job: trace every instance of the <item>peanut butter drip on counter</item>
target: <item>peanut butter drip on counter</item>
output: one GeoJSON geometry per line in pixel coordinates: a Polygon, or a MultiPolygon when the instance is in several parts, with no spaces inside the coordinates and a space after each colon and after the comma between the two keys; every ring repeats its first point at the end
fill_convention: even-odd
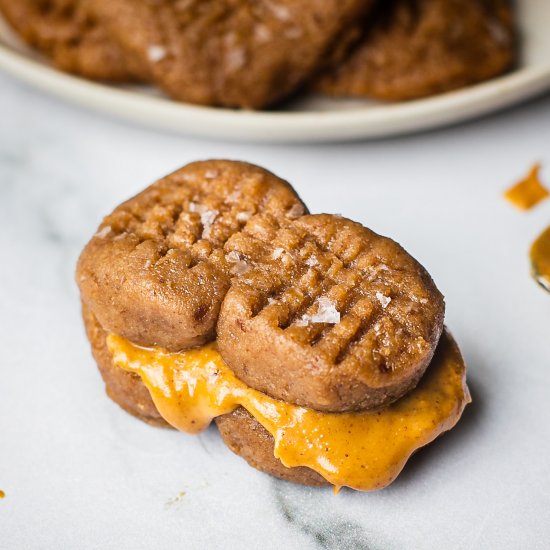
{"type": "Polygon", "coordinates": [[[532,168],[526,178],[525,178],[506,191],[504,195],[507,200],[520,210],[529,210],[548,197],[550,193],[546,187],[541,182],[539,176],[540,168],[540,164],[536,164],[532,168]]]}
{"type": "Polygon", "coordinates": [[[537,282],[547,290],[550,291],[550,226],[541,234],[533,244],[530,251],[530,256],[533,276],[537,282]]]}
{"type": "Polygon", "coordinates": [[[367,491],[383,488],[395,479],[412,453],[455,425],[470,397],[465,381],[465,366],[457,346],[448,335],[444,333],[433,361],[418,387],[394,404],[376,412],[340,413],[323,413],[274,399],[245,385],[228,368],[213,344],[201,348],[173,354],[159,349],[140,348],[115,335],[108,335],[107,343],[116,365],[140,376],[148,389],[159,412],[167,422],[179,430],[195,434],[206,428],[214,417],[230,412],[242,405],[275,439],[274,455],[287,467],[306,466],[316,471],[337,488],[344,486],[367,491]]]}

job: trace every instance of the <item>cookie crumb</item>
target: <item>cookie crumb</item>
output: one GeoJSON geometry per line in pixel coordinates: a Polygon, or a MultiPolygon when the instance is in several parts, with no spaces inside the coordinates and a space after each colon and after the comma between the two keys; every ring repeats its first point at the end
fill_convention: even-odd
{"type": "Polygon", "coordinates": [[[174,507],[179,507],[183,498],[186,494],[186,491],[180,491],[175,497],[168,499],[165,503],[165,509],[167,510],[174,507]]]}

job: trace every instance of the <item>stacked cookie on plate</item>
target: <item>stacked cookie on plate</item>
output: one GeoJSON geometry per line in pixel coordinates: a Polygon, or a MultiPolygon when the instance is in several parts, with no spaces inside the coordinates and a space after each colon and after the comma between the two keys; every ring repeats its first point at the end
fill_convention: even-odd
{"type": "Polygon", "coordinates": [[[515,23],[509,0],[83,0],[0,0],[0,11],[23,39],[47,55],[60,69],[92,79],[119,82],[146,81],[158,86],[174,99],[204,105],[259,109],[273,106],[305,90],[336,96],[371,97],[388,100],[405,100],[448,91],[491,78],[508,70],[514,63],[516,50],[515,23]]]}

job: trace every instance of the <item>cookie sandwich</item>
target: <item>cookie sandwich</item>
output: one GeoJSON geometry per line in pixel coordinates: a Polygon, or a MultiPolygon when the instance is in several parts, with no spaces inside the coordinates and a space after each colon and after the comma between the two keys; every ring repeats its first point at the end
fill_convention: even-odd
{"type": "Polygon", "coordinates": [[[108,214],[78,259],[77,275],[87,333],[109,396],[126,411],[154,425],[170,426],[187,433],[198,433],[215,420],[224,442],[253,467],[278,477],[302,484],[344,486],[366,491],[382,488],[394,480],[412,453],[455,425],[469,400],[464,362],[456,344],[444,326],[444,299],[425,269],[397,243],[345,218],[326,214],[311,215],[291,185],[257,166],[233,161],[195,162],[162,179],[108,214]]]}

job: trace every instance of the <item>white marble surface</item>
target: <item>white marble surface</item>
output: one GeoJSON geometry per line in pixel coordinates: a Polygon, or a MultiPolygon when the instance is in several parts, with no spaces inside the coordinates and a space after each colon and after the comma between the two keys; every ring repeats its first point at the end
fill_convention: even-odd
{"type": "Polygon", "coordinates": [[[0,487],[7,495],[0,503],[0,547],[8,549],[45,548],[90,548],[365,549],[548,549],[550,534],[550,348],[549,344],[550,298],[528,278],[527,248],[532,238],[550,221],[550,201],[529,214],[519,214],[501,199],[500,192],[539,159],[545,164],[544,178],[550,182],[550,97],[482,121],[434,133],[384,142],[326,146],[256,146],[199,141],[148,131],[66,106],[0,75],[0,487]],[[308,489],[277,481],[253,470],[224,447],[213,428],[198,438],[151,428],[126,415],[106,398],[82,330],[73,272],[78,252],[96,228],[102,214],[161,175],[189,161],[209,157],[239,158],[258,163],[293,181],[313,211],[340,212],[397,239],[426,265],[447,297],[448,321],[468,360],[474,402],[457,428],[414,458],[391,488],[371,494],[308,489]]]}

